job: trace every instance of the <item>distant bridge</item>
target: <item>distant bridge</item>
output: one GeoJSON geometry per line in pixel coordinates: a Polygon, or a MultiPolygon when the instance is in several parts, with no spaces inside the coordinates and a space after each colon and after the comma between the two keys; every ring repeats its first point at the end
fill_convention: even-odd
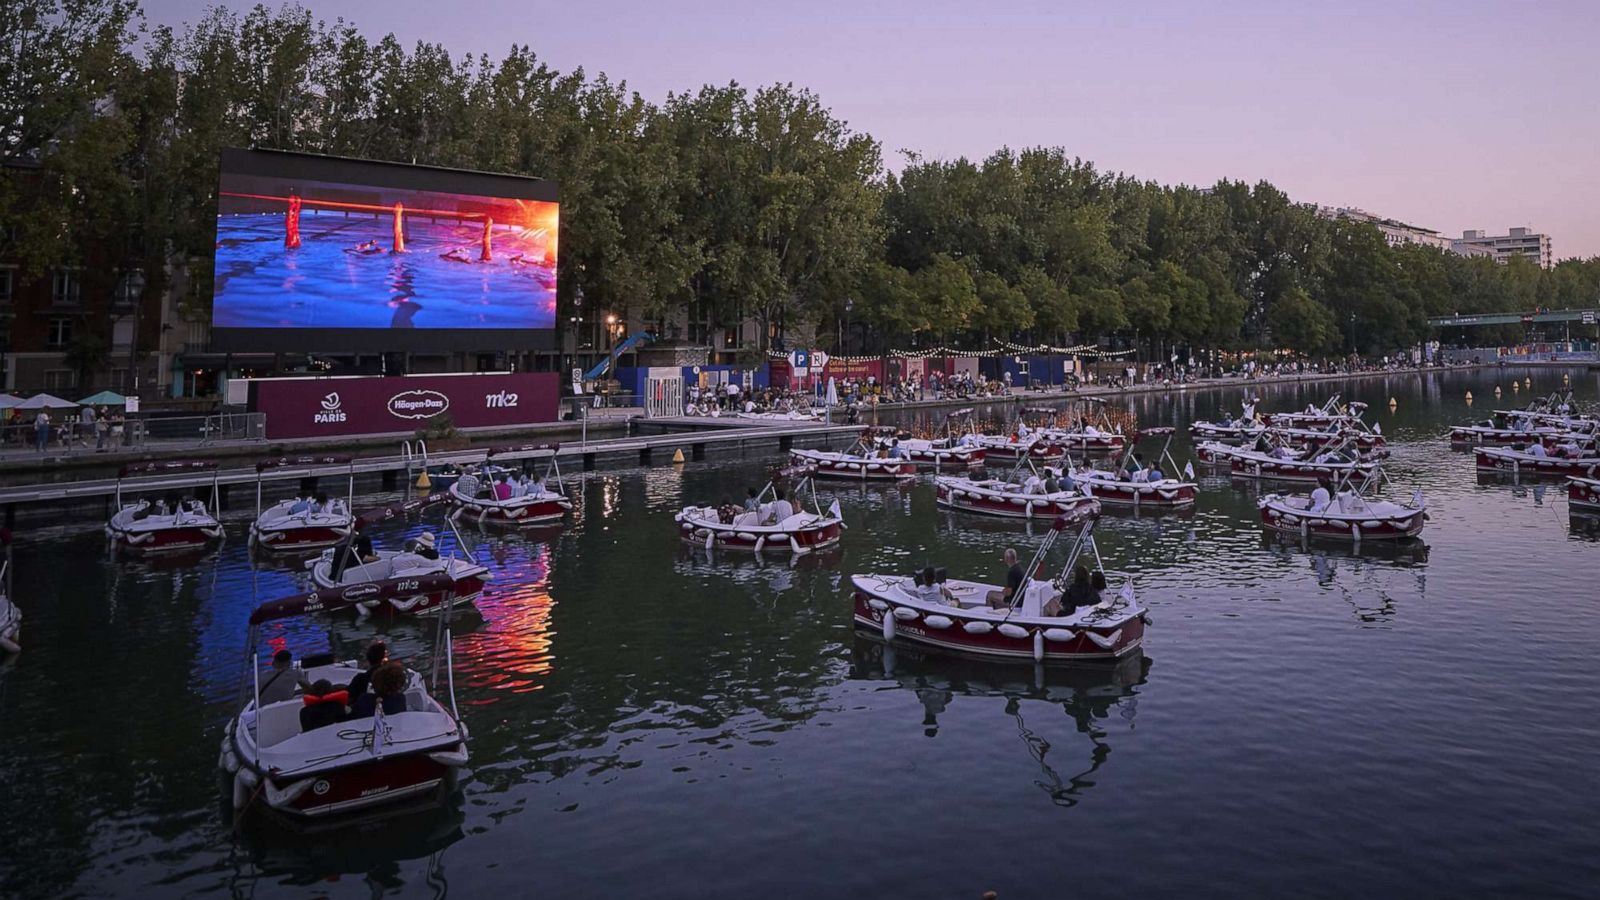
{"type": "Polygon", "coordinates": [[[1567,310],[1549,310],[1538,312],[1516,312],[1432,317],[1428,319],[1429,325],[1435,327],[1487,326],[1499,325],[1573,322],[1590,325],[1600,322],[1600,309],[1571,309],[1567,310]]]}

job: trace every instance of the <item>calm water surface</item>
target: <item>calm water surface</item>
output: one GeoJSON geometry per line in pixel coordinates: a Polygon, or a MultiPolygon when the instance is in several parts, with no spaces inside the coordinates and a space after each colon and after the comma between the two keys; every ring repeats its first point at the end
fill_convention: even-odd
{"type": "MultiPolygon", "coordinates": [[[[852,634],[846,573],[932,565],[997,577],[1002,548],[1033,545],[1025,525],[941,512],[926,481],[908,487],[823,487],[841,502],[850,525],[842,549],[798,564],[681,548],[669,516],[686,501],[719,501],[763,480],[764,458],[715,458],[686,466],[590,473],[570,527],[520,536],[468,535],[497,575],[490,594],[457,623],[458,692],[475,739],[471,772],[443,811],[310,838],[232,822],[214,769],[220,735],[238,692],[246,617],[255,603],[297,589],[291,568],[253,566],[243,539],[248,513],[234,515],[226,548],[183,568],[109,562],[95,522],[20,535],[16,590],[26,614],[26,654],[0,671],[0,896],[477,896],[746,898],[764,896],[1001,897],[1589,895],[1600,889],[1600,777],[1596,777],[1600,537],[1569,519],[1562,489],[1477,482],[1469,459],[1438,440],[1445,424],[1487,414],[1499,372],[1359,381],[1336,387],[1369,403],[1396,451],[1389,470],[1403,489],[1422,487],[1434,512],[1420,545],[1361,553],[1263,540],[1249,486],[1206,477],[1197,512],[1186,518],[1106,517],[1099,532],[1109,565],[1130,570],[1154,619],[1144,656],[1115,666],[1047,673],[884,648],[852,634]]],[[[429,644],[422,627],[331,618],[287,624],[268,637],[299,652],[355,652],[378,631],[413,659],[429,644]]],[[[1189,391],[1132,403],[1142,422],[1181,424],[1237,405],[1238,391],[1189,391]]],[[[1321,401],[1335,385],[1262,388],[1264,410],[1321,401]]],[[[1572,373],[1580,401],[1597,401],[1596,375],[1572,373]]],[[[1558,388],[1560,372],[1533,371],[1535,394],[1558,388]]],[[[429,526],[385,525],[386,543],[429,526]]]]}

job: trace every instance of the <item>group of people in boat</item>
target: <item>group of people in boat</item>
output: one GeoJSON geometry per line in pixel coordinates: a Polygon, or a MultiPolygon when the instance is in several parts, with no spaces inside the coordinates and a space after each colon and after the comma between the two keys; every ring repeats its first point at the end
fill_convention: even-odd
{"type": "Polygon", "coordinates": [[[525,497],[538,497],[548,493],[543,475],[535,476],[525,473],[502,473],[497,476],[486,473],[481,476],[472,470],[467,470],[457,482],[457,492],[464,498],[503,501],[525,497]]]}
{"type": "Polygon", "coordinates": [[[774,499],[766,503],[761,503],[759,490],[750,486],[742,506],[725,501],[717,506],[718,521],[722,524],[732,525],[739,516],[749,513],[757,513],[757,519],[753,524],[766,526],[779,524],[797,513],[795,506],[786,497],[781,489],[775,487],[773,491],[774,499]]]}
{"type": "MultiPolygon", "coordinates": [[[[1107,586],[1104,572],[1098,569],[1091,572],[1087,566],[1079,565],[1075,570],[1072,580],[1060,594],[1043,604],[1041,614],[1051,617],[1072,616],[1077,610],[1099,605],[1107,586]]],[[[1025,589],[1026,573],[1015,548],[1007,548],[1001,557],[1006,569],[1002,588],[988,592],[985,598],[987,606],[994,609],[1006,609],[1016,605],[1019,593],[1025,589]]],[[[946,585],[945,569],[930,566],[912,573],[912,587],[907,591],[923,600],[955,606],[961,605],[946,585]]]]}
{"type": "Polygon", "coordinates": [[[333,514],[345,511],[343,502],[329,498],[325,492],[318,492],[314,494],[298,494],[287,510],[288,516],[308,516],[333,514]]]}
{"type": "Polygon", "coordinates": [[[208,514],[204,502],[192,497],[183,497],[176,493],[172,493],[153,502],[148,499],[141,499],[134,508],[131,514],[132,520],[139,521],[154,516],[159,518],[170,516],[180,520],[186,515],[202,516],[208,514]]]}
{"type": "Polygon", "coordinates": [[[310,683],[303,669],[295,666],[290,650],[280,650],[274,655],[269,671],[260,679],[259,706],[295,699],[298,694],[303,702],[299,715],[302,732],[306,732],[347,721],[372,718],[379,709],[387,716],[406,711],[406,673],[401,663],[389,659],[386,642],[376,641],[367,649],[365,657],[366,666],[346,685],[335,685],[325,678],[310,683]]]}

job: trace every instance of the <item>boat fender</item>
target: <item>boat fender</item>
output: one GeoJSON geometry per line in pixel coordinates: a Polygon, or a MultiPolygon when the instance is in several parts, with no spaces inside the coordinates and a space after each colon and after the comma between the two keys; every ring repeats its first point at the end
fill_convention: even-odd
{"type": "Polygon", "coordinates": [[[1065,642],[1073,640],[1077,637],[1077,633],[1070,629],[1060,628],[1050,628],[1043,631],[1043,635],[1047,640],[1055,642],[1065,642]]]}
{"type": "Polygon", "coordinates": [[[907,607],[902,606],[894,608],[892,613],[895,618],[906,621],[913,621],[919,617],[917,610],[907,607]]]}
{"type": "Polygon", "coordinates": [[[1015,639],[1022,639],[1027,638],[1029,634],[1028,630],[1020,626],[1010,623],[1003,623],[996,629],[1004,636],[1015,639]]]}
{"type": "Polygon", "coordinates": [[[1352,523],[1351,526],[1353,540],[1357,542],[1361,541],[1361,525],[1352,523]]]}
{"type": "Polygon", "coordinates": [[[233,808],[236,812],[243,809],[249,798],[249,790],[244,783],[245,770],[241,770],[235,774],[232,780],[232,802],[233,808]]]}
{"type": "Polygon", "coordinates": [[[1364,520],[1359,524],[1364,528],[1372,529],[1381,527],[1382,522],[1375,520],[1364,520]]]}
{"type": "Polygon", "coordinates": [[[1105,637],[1093,631],[1086,631],[1083,633],[1102,649],[1109,649],[1115,645],[1120,638],[1121,634],[1120,628],[1105,637]]]}
{"type": "Polygon", "coordinates": [[[949,617],[935,614],[924,617],[924,622],[928,627],[942,630],[952,627],[954,623],[949,617]]]}
{"type": "Polygon", "coordinates": [[[803,555],[808,552],[806,548],[802,548],[797,539],[792,533],[789,537],[789,539],[791,550],[794,555],[803,555]]]}
{"type": "Polygon", "coordinates": [[[966,621],[962,626],[964,631],[970,634],[977,635],[987,634],[993,630],[993,624],[982,621],[966,621]]]}
{"type": "Polygon", "coordinates": [[[764,540],[764,536],[759,536],[750,532],[738,532],[737,537],[742,540],[751,541],[759,541],[764,540]]]}
{"type": "Polygon", "coordinates": [[[891,642],[894,640],[896,628],[895,626],[896,620],[893,615],[886,614],[882,618],[881,626],[883,639],[887,642],[891,642]]]}
{"type": "Polygon", "coordinates": [[[1035,662],[1042,662],[1044,657],[1044,649],[1045,643],[1042,631],[1035,631],[1033,634],[1033,657],[1035,662]]]}
{"type": "Polygon", "coordinates": [[[712,550],[715,540],[715,533],[705,528],[704,546],[707,551],[712,550]]]}
{"type": "MultiPolygon", "coordinates": [[[[755,538],[754,552],[758,554],[764,551],[766,540],[765,535],[755,538]]],[[[745,532],[738,535],[741,538],[745,538],[745,532]]]]}
{"type": "Polygon", "coordinates": [[[877,598],[872,598],[867,601],[870,608],[880,611],[888,609],[889,605],[887,602],[877,598]]]}

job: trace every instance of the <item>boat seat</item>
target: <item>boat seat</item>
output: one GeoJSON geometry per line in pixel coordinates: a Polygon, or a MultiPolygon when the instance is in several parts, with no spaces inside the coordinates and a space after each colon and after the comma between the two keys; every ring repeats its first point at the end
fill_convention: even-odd
{"type": "Polygon", "coordinates": [[[732,523],[735,526],[743,527],[760,525],[760,513],[755,511],[741,513],[735,516],[732,523]]]}
{"type": "Polygon", "coordinates": [[[780,529],[791,530],[809,524],[813,517],[812,514],[804,512],[797,512],[776,524],[780,529]]]}
{"type": "Polygon", "coordinates": [[[297,696],[292,699],[266,705],[260,711],[256,720],[256,738],[258,746],[267,749],[301,734],[299,714],[304,702],[297,696]]]}

